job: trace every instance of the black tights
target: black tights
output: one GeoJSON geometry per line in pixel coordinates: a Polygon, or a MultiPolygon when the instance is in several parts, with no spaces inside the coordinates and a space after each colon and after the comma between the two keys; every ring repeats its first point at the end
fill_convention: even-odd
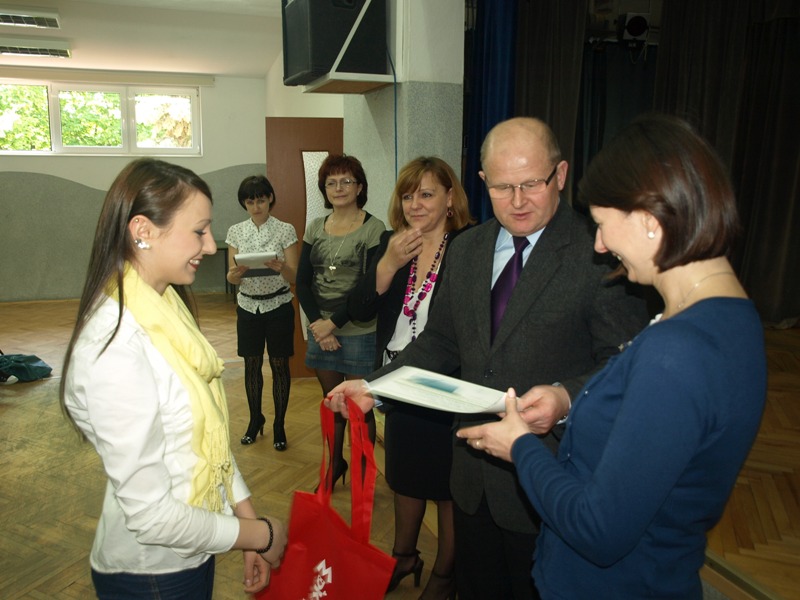
{"type": "MultiPolygon", "coordinates": [[[[265,419],[262,414],[262,393],[264,381],[262,372],[263,356],[244,357],[245,373],[245,389],[250,415],[248,433],[255,440],[255,434],[265,419]]],[[[281,434],[285,438],[284,429],[284,422],[289,400],[291,381],[288,357],[268,357],[272,375],[272,389],[275,413],[273,428],[275,435],[281,434]]]]}
{"type": "MultiPolygon", "coordinates": [[[[331,457],[334,476],[341,472],[341,464],[343,460],[343,451],[344,435],[346,420],[341,414],[335,412],[334,441],[334,446],[331,451],[331,457]]],[[[335,387],[346,380],[351,379],[359,379],[362,377],[344,374],[337,371],[322,369],[316,369],[316,374],[322,388],[323,398],[335,387]]],[[[374,445],[376,437],[376,427],[374,415],[371,410],[364,416],[368,426],[368,433],[370,441],[374,445]]]]}
{"type": "MultiPolygon", "coordinates": [[[[401,566],[401,571],[412,567],[416,560],[416,551],[420,530],[427,505],[426,500],[395,493],[394,498],[395,520],[395,534],[393,552],[401,566]]],[[[432,571],[442,577],[449,577],[453,574],[455,549],[453,517],[453,501],[437,501],[438,537],[437,555],[433,566],[432,571]]]]}

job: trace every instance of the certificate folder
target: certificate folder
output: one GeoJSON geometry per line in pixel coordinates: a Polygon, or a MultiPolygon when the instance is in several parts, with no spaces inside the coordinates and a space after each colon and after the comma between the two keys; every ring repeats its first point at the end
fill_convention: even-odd
{"type": "Polygon", "coordinates": [[[388,374],[368,383],[370,391],[375,395],[391,398],[400,401],[442,411],[457,413],[497,413],[505,411],[504,392],[471,383],[415,367],[404,366],[388,374]]]}

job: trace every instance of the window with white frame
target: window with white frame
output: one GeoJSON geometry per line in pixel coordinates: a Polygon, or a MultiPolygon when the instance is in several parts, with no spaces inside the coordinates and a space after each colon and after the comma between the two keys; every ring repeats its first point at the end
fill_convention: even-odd
{"type": "Polygon", "coordinates": [[[199,87],[157,87],[38,83],[5,83],[0,80],[0,153],[57,154],[126,154],[199,155],[201,151],[199,87]]]}

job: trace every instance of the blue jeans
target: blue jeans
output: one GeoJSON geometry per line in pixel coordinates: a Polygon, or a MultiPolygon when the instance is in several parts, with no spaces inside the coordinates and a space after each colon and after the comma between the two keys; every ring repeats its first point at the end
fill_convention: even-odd
{"type": "Polygon", "coordinates": [[[92,569],[92,578],[97,596],[101,600],[208,600],[212,599],[215,565],[215,559],[212,557],[203,564],[193,569],[163,574],[100,573],[92,569]]]}

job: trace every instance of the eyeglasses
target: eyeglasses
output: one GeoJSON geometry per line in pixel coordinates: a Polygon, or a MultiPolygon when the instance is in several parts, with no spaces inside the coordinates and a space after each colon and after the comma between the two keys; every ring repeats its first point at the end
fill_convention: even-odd
{"type": "Polygon", "coordinates": [[[349,179],[344,179],[342,180],[330,180],[326,181],[325,186],[326,189],[332,190],[340,187],[345,190],[358,183],[357,181],[349,179]]]}
{"type": "Polygon", "coordinates": [[[556,164],[549,176],[545,179],[535,179],[524,182],[520,184],[509,184],[487,185],[488,191],[491,198],[504,200],[512,198],[515,192],[515,188],[519,188],[521,192],[524,196],[532,196],[543,192],[555,175],[557,170],[558,164],[556,164]]]}

